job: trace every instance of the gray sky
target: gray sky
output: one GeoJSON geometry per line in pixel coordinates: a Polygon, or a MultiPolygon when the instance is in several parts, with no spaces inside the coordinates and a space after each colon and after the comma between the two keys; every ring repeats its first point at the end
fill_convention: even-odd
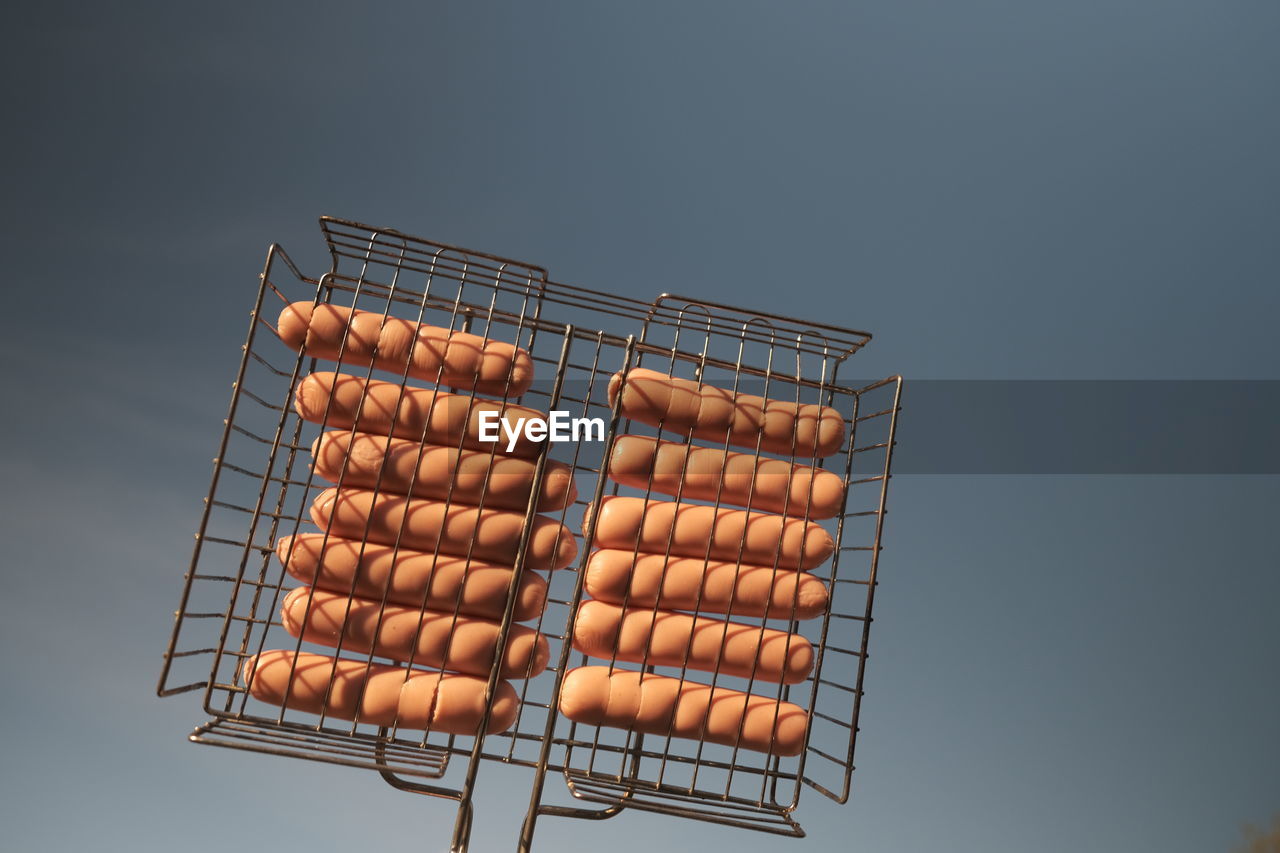
{"type": "MultiPolygon", "coordinates": [[[[12,849],[226,850],[230,840],[255,848],[442,847],[452,810],[390,789],[372,774],[190,746],[182,740],[200,716],[195,698],[155,699],[153,690],[266,246],[277,240],[314,276],[327,266],[315,218],[330,213],[541,264],[559,280],[642,297],[667,290],[871,330],[876,339],[853,359],[867,378],[902,372],[910,380],[1279,380],[1280,248],[1280,6],[1262,1],[907,2],[892,3],[498,4],[33,5],[9,10],[4,31],[4,269],[9,321],[0,342],[4,361],[3,530],[1,824],[12,849]]],[[[852,802],[843,808],[806,793],[797,815],[811,836],[786,848],[915,851],[1223,851],[1280,810],[1277,566],[1273,531],[1280,490],[1275,474],[1187,476],[1173,463],[1164,474],[1093,476],[1087,465],[1046,474],[910,473],[893,482],[852,802]]],[[[601,823],[542,820],[539,848],[635,850],[730,844],[742,850],[777,850],[776,838],[639,814],[601,823]]],[[[525,798],[525,776],[486,766],[474,850],[512,848],[525,798]]],[[[1275,392],[1260,384],[1256,423],[1275,423],[1275,392]]],[[[1187,442],[1232,442],[1211,418],[1187,442]]],[[[942,427],[913,433],[917,444],[945,441],[942,427]]]]}

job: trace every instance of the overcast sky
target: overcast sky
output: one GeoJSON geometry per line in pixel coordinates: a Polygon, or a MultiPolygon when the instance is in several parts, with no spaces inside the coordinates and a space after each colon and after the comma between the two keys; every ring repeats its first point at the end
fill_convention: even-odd
{"type": "MultiPolygon", "coordinates": [[[[201,713],[195,696],[158,700],[153,692],[266,247],[277,240],[314,276],[328,266],[315,218],[334,214],[540,264],[556,279],[643,298],[670,291],[869,330],[876,338],[853,359],[859,376],[906,375],[903,450],[925,460],[893,482],[852,800],[841,808],[807,791],[796,814],[811,836],[801,842],[636,813],[599,823],[543,819],[536,849],[679,849],[923,851],[1226,851],[1280,810],[1279,563],[1274,534],[1280,491],[1274,452],[1280,304],[1280,5],[1262,0],[1080,0],[1074,3],[908,0],[892,3],[21,4],[8,10],[4,30],[4,295],[3,541],[0,831],[11,850],[444,849],[451,808],[390,789],[373,774],[185,744],[201,713]],[[1052,398],[992,419],[954,382],[921,402],[923,428],[909,434],[913,380],[1264,380],[1229,391],[1187,385],[1187,409],[1231,407],[1232,416],[1199,420],[1132,473],[1054,454],[1076,429],[1051,430],[1052,398]],[[988,424],[1051,462],[946,466],[949,421],[988,424]],[[1181,464],[1205,445],[1257,448],[1206,468],[1181,464]]],[[[512,849],[527,796],[527,775],[486,765],[473,850],[512,849]]],[[[1169,414],[1059,406],[1094,441],[1102,427],[1139,449],[1184,415],[1166,401],[1169,414]]]]}

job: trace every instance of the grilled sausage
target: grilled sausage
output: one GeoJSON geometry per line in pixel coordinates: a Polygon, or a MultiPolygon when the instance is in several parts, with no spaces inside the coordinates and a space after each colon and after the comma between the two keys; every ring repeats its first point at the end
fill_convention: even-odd
{"type": "Polygon", "coordinates": [[[733,391],[670,376],[645,368],[633,368],[624,373],[615,374],[608,385],[611,405],[621,393],[620,412],[633,420],[681,434],[712,441],[803,459],[814,456],[825,457],[838,451],[844,440],[844,419],[836,409],[815,404],[801,404],[740,393],[735,396],[733,391]]]}
{"type": "Polygon", "coordinates": [[[611,495],[602,499],[593,545],[598,547],[639,551],[788,568],[812,569],[824,563],[834,552],[834,541],[824,528],[813,522],[750,511],[611,495]]]}
{"type": "MultiPolygon", "coordinates": [[[[460,557],[368,543],[313,532],[279,539],[275,552],[290,575],[304,583],[323,589],[380,601],[385,594],[388,601],[411,607],[425,607],[452,612],[456,604],[462,614],[501,619],[514,569],[460,557]]],[[[534,572],[520,573],[513,619],[523,621],[539,617],[545,606],[548,582],[534,572]]]]}
{"type": "MultiPolygon", "coordinates": [[[[514,511],[483,509],[462,505],[448,505],[444,502],[376,493],[371,490],[330,488],[320,493],[311,505],[311,519],[323,530],[343,538],[395,545],[398,537],[401,547],[474,558],[514,567],[525,521],[525,514],[514,511]]],[[[578,552],[575,540],[569,529],[549,517],[533,516],[524,569],[542,570],[563,568],[571,563],[578,552]]]]}
{"type": "MultiPolygon", "coordinates": [[[[415,497],[448,498],[457,503],[479,505],[482,499],[485,507],[525,510],[535,485],[536,463],[532,460],[507,457],[484,450],[469,450],[359,432],[328,430],[312,444],[313,470],[321,478],[348,486],[366,487],[403,495],[412,493],[415,497]]],[[[577,498],[570,466],[547,459],[541,481],[537,484],[539,496],[538,509],[545,511],[562,509],[577,498]]]]}
{"type": "MultiPolygon", "coordinates": [[[[281,622],[289,634],[318,644],[363,653],[420,666],[487,676],[494,662],[500,623],[494,620],[391,604],[305,587],[292,590],[281,603],[281,622]]],[[[529,678],[544,672],[549,658],[547,639],[537,631],[522,625],[511,625],[498,672],[501,678],[529,678]]]]}
{"type": "Polygon", "coordinates": [[[619,437],[613,446],[608,465],[608,476],[625,485],[688,499],[712,501],[798,517],[822,519],[838,515],[844,503],[844,481],[839,475],[821,469],[755,455],[660,440],[650,437],[629,435],[619,437]]]}
{"type": "Polygon", "coordinates": [[[812,668],[814,656],[811,644],[802,636],[764,627],[675,612],[632,607],[627,608],[595,600],[584,602],[575,618],[572,637],[573,648],[593,657],[651,665],[691,669],[762,681],[795,684],[804,680],[812,668]]]}
{"type": "Polygon", "coordinates": [[[796,755],[803,749],[808,720],[805,710],[791,703],[720,687],[713,687],[659,675],[609,669],[604,666],[586,666],[567,672],[559,696],[559,710],[570,719],[583,724],[627,729],[643,733],[700,740],[784,756],[796,755]]]}
{"type": "Polygon", "coordinates": [[[591,597],[616,604],[626,604],[633,607],[650,607],[775,618],[809,619],[821,614],[828,602],[827,589],[820,579],[807,572],[689,558],[667,557],[661,554],[634,554],[629,550],[602,549],[593,553],[587,563],[584,580],[585,589],[591,597]]]}
{"type": "MultiPolygon", "coordinates": [[[[545,413],[526,407],[440,391],[408,387],[396,383],[331,372],[314,372],[305,377],[294,391],[294,409],[302,419],[330,427],[349,429],[454,447],[461,446],[488,452],[496,446],[499,452],[506,452],[508,432],[499,424],[499,442],[481,441],[481,415],[487,412],[500,417],[513,431],[518,419],[545,418],[545,413]]],[[[510,455],[526,458],[536,458],[543,445],[530,439],[520,429],[510,455]]]]}
{"type": "MultiPolygon", "coordinates": [[[[369,724],[461,735],[475,735],[485,708],[486,679],[469,675],[433,672],[298,652],[292,678],[289,673],[296,657],[292,650],[269,650],[245,660],[241,675],[253,697],[274,706],[369,724]]],[[[518,705],[517,693],[508,682],[499,681],[492,700],[487,734],[504,731],[514,723],[518,705]]]]}
{"type": "Polygon", "coordinates": [[[482,394],[517,397],[527,390],[533,379],[533,362],[528,352],[505,342],[487,339],[472,334],[414,322],[400,318],[336,305],[295,302],[283,308],[276,328],[283,343],[295,350],[305,349],[306,355],[358,365],[368,365],[397,374],[416,378],[469,390],[482,394]]]}

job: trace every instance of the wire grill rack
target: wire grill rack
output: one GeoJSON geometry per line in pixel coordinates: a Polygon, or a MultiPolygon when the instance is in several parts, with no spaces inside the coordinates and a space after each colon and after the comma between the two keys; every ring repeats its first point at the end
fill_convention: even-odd
{"type": "MultiPolygon", "coordinates": [[[[466,850],[472,821],[472,795],[482,762],[495,761],[532,770],[531,795],[518,849],[529,850],[539,816],[601,819],[631,808],[792,836],[805,834],[792,815],[806,786],[842,803],[849,793],[877,569],[902,381],[896,376],[863,387],[844,385],[837,376],[844,361],[871,339],[868,334],[666,294],[647,302],[550,281],[544,268],[327,216],[320,222],[332,259],[331,269],[318,279],[306,277],[278,245],[269,250],[169,645],[157,690],[161,696],[199,691],[209,719],[189,736],[200,743],[371,769],[396,788],[457,801],[452,849],[466,850]],[[278,538],[308,530],[307,507],[328,484],[311,473],[309,448],[327,424],[302,420],[290,402],[303,377],[334,366],[285,346],[272,324],[283,304],[300,301],[339,305],[515,344],[529,352],[537,378],[526,391],[492,401],[604,420],[604,440],[545,444],[536,464],[538,481],[551,460],[571,466],[579,498],[551,516],[579,536],[576,563],[549,576],[546,609],[530,622],[550,643],[550,664],[541,675],[512,682],[520,698],[515,721],[505,732],[477,737],[353,722],[267,705],[251,697],[238,675],[245,660],[271,647],[304,652],[309,646],[285,631],[278,610],[293,581],[273,553],[278,538]],[[607,462],[618,438],[635,435],[728,451],[729,445],[627,418],[608,392],[610,378],[641,367],[744,394],[834,408],[846,423],[841,451],[825,458],[794,448],[791,455],[753,453],[832,471],[846,484],[843,512],[827,520],[803,519],[828,531],[835,544],[834,556],[815,572],[829,589],[828,605],[816,619],[725,617],[791,633],[813,644],[814,664],[805,681],[789,685],[713,672],[639,662],[620,666],[776,698],[804,707],[810,721],[803,751],[791,757],[692,740],[575,723],[558,713],[555,700],[567,671],[592,661],[571,645],[572,626],[584,602],[584,570],[594,546],[595,520],[587,508],[610,496],[673,499],[652,489],[622,485],[608,476],[607,462]],[[547,774],[560,776],[564,802],[557,803],[547,774]]],[[[537,503],[536,489],[525,511],[525,531],[500,628],[499,649],[514,624],[516,585],[537,503]]],[[[343,364],[337,369],[410,388],[410,376],[343,364]]],[[[374,653],[344,648],[340,637],[336,657],[374,664],[374,653]]],[[[449,392],[476,399],[476,389],[441,384],[449,392]]],[[[698,501],[676,494],[674,500],[720,507],[721,499],[698,501]]],[[[487,679],[490,696],[499,680],[496,662],[487,679]]]]}

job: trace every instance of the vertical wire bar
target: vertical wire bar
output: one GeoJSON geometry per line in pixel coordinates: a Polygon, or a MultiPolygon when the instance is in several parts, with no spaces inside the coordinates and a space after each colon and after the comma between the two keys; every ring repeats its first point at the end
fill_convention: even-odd
{"type": "MultiPolygon", "coordinates": [[[[268,528],[268,542],[274,541],[288,496],[288,486],[297,454],[296,448],[303,427],[301,419],[297,419],[291,436],[288,441],[289,449],[285,456],[285,470],[277,495],[275,514],[268,528]]],[[[260,603],[267,581],[270,563],[270,552],[262,556],[262,560],[249,608],[249,616],[242,634],[237,658],[237,669],[243,661],[250,644],[260,603]]],[[[274,469],[277,449],[273,447],[263,474],[264,483],[274,469]]],[[[287,408],[282,405],[278,429],[282,432],[288,420],[287,408]]],[[[246,537],[246,544],[251,545],[256,531],[257,517],[255,516],[250,528],[250,535],[246,537]]],[[[224,711],[230,712],[235,697],[229,693],[224,704],[224,711]]],[[[277,591],[284,582],[283,569],[276,585],[277,591]]],[[[263,627],[264,637],[268,628],[263,627]]]]}
{"type": "MultiPolygon", "coordinates": [[[[338,368],[335,372],[333,389],[336,393],[338,378],[351,335],[351,322],[359,308],[361,292],[365,286],[373,246],[379,235],[375,231],[370,238],[365,261],[361,269],[353,295],[350,319],[344,325],[338,351],[334,360],[338,368]]],[[[314,597],[315,585],[309,585],[304,612],[304,620],[295,643],[279,713],[276,720],[277,725],[282,724],[288,709],[288,702],[292,694],[296,671],[306,627],[306,616],[310,611],[314,597]]],[[[332,696],[334,679],[330,678],[326,688],[315,728],[318,732],[323,728],[332,696]]],[[[369,381],[375,368],[376,358],[371,357],[366,372],[365,381],[355,415],[357,421],[362,413],[369,381]]],[[[345,629],[345,622],[332,656],[333,672],[336,677],[338,662],[341,658],[345,629]]],[[[325,429],[332,407],[334,394],[330,393],[320,427],[325,429]]],[[[309,493],[315,477],[313,470],[308,473],[307,486],[303,493],[304,502],[309,493]]],[[[321,555],[328,546],[330,525],[326,525],[321,544],[321,555]]],[[[333,508],[336,513],[341,497],[341,481],[336,488],[333,508]]],[[[356,697],[356,712],[363,703],[364,689],[363,684],[356,697]]],[[[268,632],[264,629],[257,654],[262,654],[268,632]]],[[[277,589],[271,604],[272,612],[276,607],[281,589],[277,589]]],[[[293,530],[295,537],[301,525],[301,512],[293,530]]],[[[299,351],[300,358],[306,353],[305,336],[299,351]]],[[[370,670],[366,665],[364,684],[368,681],[370,670]]],[[[318,307],[321,295],[318,291],[314,307],[318,307]]],[[[331,281],[336,273],[336,267],[327,278],[331,281]]],[[[324,295],[332,297],[332,289],[324,295]]],[[[248,693],[247,688],[244,700],[247,703],[248,693]]],[[[313,357],[312,363],[314,371],[315,361],[313,357]]],[[[281,588],[284,582],[282,573],[281,588]]],[[[344,462],[343,475],[346,469],[344,462]]]]}
{"type": "Polygon", "coordinates": [[[850,790],[853,758],[857,735],[863,682],[867,658],[872,609],[874,601],[888,488],[893,452],[896,441],[896,425],[903,385],[901,377],[894,377],[894,394],[886,443],[884,464],[881,470],[881,489],[877,507],[874,540],[871,552],[870,569],[867,583],[866,602],[863,619],[857,670],[850,738],[846,760],[846,770],[842,795],[835,800],[842,803],[847,801],[850,790]]]}
{"type": "MultiPolygon", "coordinates": [[[[860,418],[861,404],[861,394],[855,393],[852,400],[853,408],[849,418],[850,432],[845,464],[845,507],[837,522],[836,548],[830,574],[831,598],[822,624],[817,659],[815,663],[814,678],[808,701],[809,709],[815,709],[821,686],[822,668],[825,660],[832,615],[836,606],[836,597],[838,593],[839,565],[842,554],[845,524],[850,515],[848,504],[850,500],[853,462],[857,446],[857,429],[860,418]]],[[[805,742],[797,769],[793,801],[798,801],[799,794],[810,749],[812,725],[805,735],[805,742]]],[[[857,701],[856,691],[860,689],[860,682],[855,681],[855,710],[857,701]]],[[[850,774],[852,758],[850,754],[846,769],[850,774]]],[[[837,363],[833,372],[833,384],[839,368],[837,363]]],[[[869,630],[869,618],[864,627],[864,633],[869,630]]],[[[869,607],[863,617],[870,617],[869,607]]]]}
{"type": "MultiPolygon", "coordinates": [[[[591,363],[586,381],[586,388],[582,402],[582,414],[584,418],[589,417],[591,406],[591,390],[596,382],[603,343],[603,335],[597,332],[591,363]]],[[[531,679],[525,678],[522,685],[516,719],[512,727],[512,732],[519,733],[531,679]]],[[[582,444],[578,442],[575,446],[570,464],[570,476],[575,478],[581,453],[582,444]]],[[[548,601],[538,615],[533,629],[542,634],[548,601]]],[[[573,504],[568,501],[560,513],[558,520],[562,525],[566,524],[567,515],[573,504]]],[[[513,757],[517,739],[512,737],[507,754],[508,759],[513,757]]],[[[565,635],[561,642],[570,643],[570,635],[565,635]]],[[[549,703],[554,703],[557,698],[554,694],[549,698],[549,703]]],[[[588,551],[588,546],[584,544],[584,551],[588,551]]],[[[550,579],[547,594],[550,595],[550,579]]],[[[548,714],[554,713],[549,707],[548,714]]]]}
{"type": "MultiPolygon", "coordinates": [[[[213,496],[217,493],[222,467],[222,462],[227,450],[253,343],[257,329],[257,317],[261,307],[268,277],[276,255],[288,258],[277,244],[272,244],[269,248],[252,312],[243,355],[233,385],[234,389],[213,469],[208,494],[197,530],[191,561],[184,579],[184,585],[157,686],[157,694],[161,696],[170,695],[165,688],[173,660],[173,656],[190,598],[193,583],[213,505],[213,496]]],[[[212,684],[216,677],[217,655],[207,683],[212,684]]],[[[294,268],[290,260],[289,267],[294,268]]]]}
{"type": "MultiPolygon", "coordinates": [[[[573,592],[570,599],[565,636],[556,668],[551,703],[547,716],[531,789],[530,803],[522,827],[518,849],[524,853],[530,850],[540,808],[557,716],[557,704],[572,649],[570,639],[576,614],[582,598],[585,570],[600,513],[596,511],[591,513],[584,530],[584,545],[581,553],[573,592]]],[[[620,390],[610,406],[611,416],[605,438],[604,459],[609,458],[617,437],[622,395],[620,390]]],[[[603,495],[607,479],[602,470],[597,477],[592,505],[598,507],[603,495]]],[[[630,335],[627,339],[622,370],[626,370],[635,353],[635,337],[630,335]]],[[[570,760],[566,757],[566,768],[570,760]]]]}
{"type": "MultiPolygon", "coordinates": [[[[441,396],[449,396],[443,391],[442,382],[445,366],[443,358],[432,383],[436,387],[431,390],[432,397],[423,418],[422,432],[418,440],[420,461],[430,427],[431,419],[437,406],[441,404],[441,396]]],[[[438,263],[443,250],[432,253],[421,296],[417,301],[417,309],[416,326],[421,327],[424,323],[431,290],[435,283],[438,263]]],[[[395,435],[402,404],[408,391],[408,382],[412,361],[413,348],[418,345],[415,340],[406,359],[405,365],[400,378],[396,403],[388,428],[388,440],[392,439],[395,435]]],[[[379,603],[379,612],[375,621],[374,640],[365,659],[366,672],[371,671],[377,638],[381,628],[390,588],[390,575],[379,603]]],[[[404,526],[410,508],[409,495],[405,495],[405,508],[392,549],[392,572],[399,557],[404,526]]],[[[460,301],[465,282],[466,271],[464,265],[454,306],[450,313],[449,333],[453,333],[458,314],[457,307],[460,301]]],[[[362,560],[367,546],[371,520],[366,520],[366,525],[359,544],[360,548],[357,564],[362,560]]],[[[387,734],[387,727],[380,727],[380,736],[394,739],[398,730],[398,714],[387,734]]],[[[430,720],[428,720],[419,746],[424,749],[432,732],[430,720]]],[[[397,264],[391,290],[388,296],[388,312],[401,269],[397,264]]],[[[414,674],[412,655],[403,672],[404,684],[414,674]]],[[[433,559],[428,574],[433,574],[438,567],[439,550],[433,552],[433,559]]],[[[381,489],[382,472],[380,468],[374,491],[374,501],[381,489]]],[[[417,465],[415,464],[410,484],[410,496],[416,483],[417,465]]],[[[452,494],[452,482],[445,500],[446,509],[452,494]]],[[[354,594],[356,578],[353,576],[352,584],[349,590],[349,596],[354,594]]],[[[448,748],[452,747],[455,736],[449,735],[447,739],[448,748]]],[[[353,733],[360,718],[357,714],[352,727],[353,733]]],[[[365,397],[363,393],[358,406],[363,407],[365,397]]],[[[438,789],[426,792],[442,796],[438,789]]],[[[424,592],[424,610],[426,597],[429,592],[429,586],[424,592]]],[[[347,459],[343,460],[343,473],[345,474],[347,459]]],[[[355,426],[359,424],[359,411],[358,409],[355,426]]],[[[341,491],[341,475],[337,487],[341,491]]],[[[421,617],[417,631],[421,632],[421,617]]],[[[447,406],[451,403],[446,399],[443,405],[447,406]]],[[[417,633],[415,633],[414,646],[416,647],[417,633]]],[[[343,626],[345,631],[346,617],[343,626]]],[[[465,430],[462,438],[465,439],[465,430]]]]}
{"type": "MultiPolygon", "coordinates": [[[[788,636],[784,646],[783,658],[785,662],[793,638],[797,636],[798,626],[797,614],[800,573],[803,569],[797,568],[796,584],[788,620],[788,636]]],[[[760,793],[758,802],[763,805],[771,784],[776,791],[777,774],[781,764],[781,756],[770,753],[765,760],[766,765],[771,765],[773,771],[762,775],[760,793]]],[[[821,408],[824,404],[819,391],[815,421],[815,435],[813,447],[808,459],[810,469],[816,471],[818,467],[818,431],[823,415],[821,408]]],[[[799,380],[803,372],[803,356],[801,350],[803,335],[798,335],[796,341],[796,379],[799,380]]],[[[809,524],[817,522],[810,518],[812,507],[812,480],[810,494],[806,501],[802,518],[802,529],[807,530],[809,524]]],[[[795,472],[798,435],[793,429],[790,443],[791,477],[795,472]]],[[[776,701],[781,702],[789,699],[790,686],[784,681],[780,682],[776,701]]],[[[799,418],[801,410],[801,387],[797,380],[794,404],[799,418]]],[[[790,505],[791,491],[789,482],[782,513],[785,519],[791,517],[787,511],[790,505]]],[[[827,355],[824,350],[820,377],[822,385],[826,385],[827,355]]],[[[833,561],[839,551],[840,539],[838,531],[834,538],[833,561]]],[[[737,748],[735,746],[726,791],[733,775],[732,765],[736,762],[737,748]]],[[[810,715],[814,709],[812,703],[807,710],[810,715]]],[[[830,597],[826,609],[829,613],[831,606],[830,597]]],[[[814,678],[816,684],[817,670],[815,661],[814,678]]],[[[761,624],[762,629],[767,621],[767,616],[761,624]]],[[[774,725],[778,716],[775,711],[774,725]]],[[[775,565],[774,578],[778,571],[775,565]]],[[[812,726],[812,717],[808,723],[812,726]]]]}
{"type": "MultiPolygon", "coordinates": [[[[784,528],[791,515],[786,511],[790,505],[790,477],[794,476],[798,425],[801,414],[801,392],[800,385],[796,383],[794,404],[796,408],[797,428],[791,431],[790,449],[789,458],[794,461],[788,463],[791,467],[781,517],[784,528]]],[[[739,724],[737,739],[732,748],[724,791],[726,797],[730,794],[742,736],[745,730],[746,716],[746,705],[744,701],[744,712],[739,724]]],[[[785,683],[785,668],[791,641],[794,634],[789,632],[784,645],[783,659],[784,677],[780,679],[776,701],[780,702],[785,683]]],[[[771,324],[766,323],[770,328],[770,344],[769,369],[766,376],[766,389],[772,377],[773,350],[778,346],[776,332],[771,324]]],[[[781,569],[781,542],[770,573],[770,589],[772,590],[781,569]]],[[[759,661],[758,654],[753,663],[744,692],[750,696],[754,685],[759,661]]],[[[761,459],[763,433],[757,440],[753,461],[754,470],[758,471],[761,459]]],[[[730,600],[722,642],[728,631],[729,619],[732,615],[736,592],[736,586],[730,593],[730,600]]],[[[797,601],[793,598],[789,620],[790,632],[796,631],[795,618],[797,601]]],[[[767,608],[765,613],[761,618],[760,632],[761,646],[763,648],[764,631],[769,620],[767,608]]],[[[801,530],[807,532],[810,521],[808,504],[806,504],[801,530]]],[[[763,805],[768,774],[762,776],[762,787],[758,805],[763,805]]],[[[801,375],[801,357],[797,340],[796,369],[796,378],[801,375]]],[[[766,392],[762,397],[762,421],[769,402],[769,397],[766,392]]],[[[749,491],[748,506],[754,496],[755,482],[753,477],[749,491]]],[[[781,709],[780,704],[775,710],[772,726],[776,726],[776,722],[781,709]]],[[[805,570],[798,564],[795,570],[798,589],[800,572],[805,570]]],[[[766,764],[777,757],[770,751],[764,760],[766,764]]],[[[754,318],[743,325],[744,329],[756,320],[754,318]]],[[[815,455],[817,448],[817,432],[815,428],[815,455]]],[[[820,413],[816,416],[815,425],[820,421],[820,413]]],[[[804,538],[802,534],[801,547],[803,548],[804,538]]]]}
{"type": "MultiPolygon", "coordinates": [[[[708,710],[702,733],[698,741],[694,758],[694,764],[688,789],[691,794],[697,790],[697,777],[702,768],[703,754],[706,744],[706,726],[710,720],[710,707],[720,675],[722,655],[717,657],[708,692],[708,710]]],[[[749,323],[744,326],[738,339],[738,350],[733,371],[733,387],[730,394],[736,408],[740,393],[740,386],[747,338],[746,330],[749,323]]],[[[768,399],[769,385],[772,380],[774,351],[771,344],[766,358],[765,373],[765,385],[760,397],[766,401],[762,406],[762,428],[765,405],[768,399]]],[[[721,478],[713,505],[713,518],[717,517],[723,501],[723,478],[721,478]]],[[[739,545],[735,561],[740,571],[745,553],[745,537],[739,545]]],[[[781,555],[781,541],[775,553],[771,582],[776,575],[781,555]]],[[[732,422],[724,437],[724,453],[730,452],[732,433],[732,422]]],[[[754,455],[758,460],[763,440],[763,428],[757,435],[754,455]]],[[[725,628],[722,634],[722,642],[727,633],[734,595],[731,591],[729,612],[724,620],[725,628]]],[[[701,614],[702,592],[701,586],[695,603],[694,618],[701,614]]],[[[709,536],[703,564],[710,560],[714,537],[709,536]]],[[[681,671],[681,681],[685,678],[687,668],[688,652],[686,652],[685,663],[681,671]]],[[[748,700],[744,699],[743,711],[744,721],[748,700]]],[[[670,751],[670,735],[667,740],[667,751],[670,751]]],[[[691,647],[693,637],[692,632],[688,643],[691,647]]],[[[665,770],[666,757],[664,753],[663,766],[665,770]]]]}
{"type": "MultiPolygon", "coordinates": [[[[638,776],[644,737],[644,733],[627,730],[624,736],[624,746],[619,755],[619,781],[623,777],[628,758],[631,759],[630,777],[635,780],[638,776]],[[635,737],[634,754],[632,750],[632,737],[635,737]]],[[[587,767],[587,774],[593,773],[603,727],[596,726],[587,767]]],[[[641,554],[642,531],[638,531],[632,551],[632,566],[641,554]]],[[[653,668],[648,665],[648,651],[647,646],[639,664],[641,668],[641,682],[646,672],[653,673],[653,668]]],[[[611,677],[617,666],[618,649],[615,644],[608,662],[608,672],[611,677]]],[[[651,498],[653,481],[651,476],[642,497],[646,509],[651,498]]],[[[629,585],[624,591],[621,607],[624,617],[629,604],[631,590],[629,585]]],[[[621,400],[629,377],[624,375],[617,393],[617,399],[621,400]]],[[[606,457],[600,476],[608,479],[608,461],[612,455],[606,457]]],[[[664,414],[658,417],[658,430],[660,436],[666,419],[664,414]]],[[[665,581],[667,567],[664,563],[660,578],[660,584],[665,581]]],[[[669,551],[675,525],[668,534],[667,550],[669,551]]],[[[675,346],[678,346],[680,329],[677,328],[675,346]]],[[[670,369],[674,373],[674,348],[670,369]]],[[[575,610],[572,631],[576,630],[576,614],[575,610]]],[[[601,508],[597,505],[593,514],[598,515],[601,508]]],[[[643,360],[643,352],[637,362],[637,368],[643,360]]],[[[656,621],[656,601],[652,620],[656,621]]],[[[704,342],[704,356],[706,352],[706,342],[704,342]]],[[[621,622],[618,629],[621,638],[621,622]]],[[[588,550],[594,542],[587,544],[588,550]]]]}
{"type": "MultiPolygon", "coordinates": [[[[531,492],[525,525],[516,556],[515,575],[512,580],[496,645],[495,658],[486,687],[484,707],[467,769],[463,790],[466,798],[460,807],[452,842],[452,853],[464,853],[468,844],[471,828],[472,813],[470,796],[478,771],[485,732],[491,715],[491,706],[501,664],[501,654],[512,624],[516,598],[514,592],[527,558],[527,549],[533,530],[532,518],[540,497],[537,486],[531,492]]],[[[573,327],[568,325],[565,330],[553,393],[553,402],[559,398],[573,338],[573,327]]],[[[546,445],[539,458],[535,483],[540,483],[547,458],[546,445]]],[[[558,539],[554,553],[558,551],[558,539]]]]}
{"type": "MultiPolygon", "coordinates": [[[[239,592],[261,509],[268,485],[270,473],[274,468],[288,414],[283,406],[268,453],[268,460],[255,506],[253,510],[249,533],[245,540],[243,553],[236,577],[229,606],[218,643],[215,659],[215,672],[226,652],[226,642],[239,597],[239,592]]],[[[290,380],[291,389],[296,382],[303,363],[308,359],[304,349],[300,349],[296,358],[290,380]]],[[[243,716],[253,680],[252,676],[246,680],[245,689],[241,697],[239,716],[243,716]]],[[[245,627],[245,637],[241,642],[241,655],[247,649],[246,640],[253,630],[254,623],[252,614],[245,627]]],[[[319,304],[327,277],[322,277],[316,284],[315,305],[319,304]]],[[[211,680],[205,699],[205,709],[211,713],[217,713],[209,704],[212,696],[213,684],[211,680]]],[[[255,590],[252,602],[254,615],[260,599],[260,590],[255,590]]],[[[234,700],[234,694],[229,694],[223,713],[229,713],[234,700]]],[[[268,631],[264,626],[259,647],[259,654],[268,631]]],[[[237,661],[234,677],[238,677],[241,661],[237,661]]],[[[295,451],[291,448],[289,453],[291,469],[295,451]]],[[[261,577],[265,581],[266,565],[265,561],[261,577]]],[[[274,610],[276,599],[274,595],[270,609],[274,610]]]]}

